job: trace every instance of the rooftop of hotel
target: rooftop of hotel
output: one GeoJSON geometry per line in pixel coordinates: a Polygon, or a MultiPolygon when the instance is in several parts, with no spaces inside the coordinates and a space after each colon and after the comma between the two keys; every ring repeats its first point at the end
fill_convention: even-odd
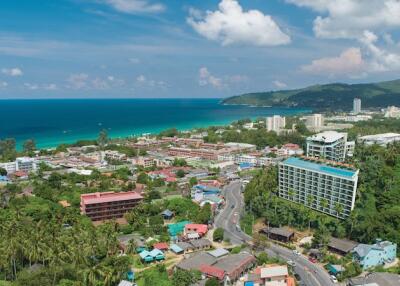
{"type": "Polygon", "coordinates": [[[353,170],[345,169],[338,165],[334,167],[330,166],[326,163],[309,161],[307,160],[295,157],[291,157],[282,162],[282,164],[288,165],[321,173],[338,177],[342,177],[348,179],[353,177],[357,172],[358,171],[353,170]]]}
{"type": "Polygon", "coordinates": [[[345,134],[334,131],[324,131],[326,132],[319,133],[311,136],[307,138],[309,140],[323,142],[328,143],[332,143],[344,137],[344,135],[345,134]]]}
{"type": "Polygon", "coordinates": [[[135,200],[144,199],[141,195],[136,192],[132,191],[128,192],[122,192],[118,193],[112,192],[105,192],[101,193],[99,192],[87,194],[82,194],[81,197],[81,201],[86,204],[92,204],[103,203],[120,201],[129,200],[135,200]]]}

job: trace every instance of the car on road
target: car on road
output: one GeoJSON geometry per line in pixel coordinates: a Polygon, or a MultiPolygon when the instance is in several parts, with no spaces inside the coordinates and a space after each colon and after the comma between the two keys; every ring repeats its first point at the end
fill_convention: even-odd
{"type": "Polygon", "coordinates": [[[300,256],[300,252],[299,251],[295,249],[294,251],[293,249],[293,254],[299,256],[300,256]]]}
{"type": "Polygon", "coordinates": [[[294,261],[290,260],[288,260],[287,263],[289,266],[295,267],[296,265],[296,263],[294,261]]]}
{"type": "Polygon", "coordinates": [[[337,278],[333,275],[331,275],[330,278],[331,281],[336,284],[337,282],[338,284],[338,282],[337,278]]]}
{"type": "Polygon", "coordinates": [[[309,257],[308,260],[313,263],[316,263],[317,261],[318,260],[312,257],[309,257]]]}
{"type": "Polygon", "coordinates": [[[301,280],[301,278],[299,274],[295,273],[294,276],[296,280],[296,281],[300,282],[301,280]]]}
{"type": "Polygon", "coordinates": [[[234,209],[235,207],[235,205],[233,203],[231,206],[231,209],[234,209]]]}

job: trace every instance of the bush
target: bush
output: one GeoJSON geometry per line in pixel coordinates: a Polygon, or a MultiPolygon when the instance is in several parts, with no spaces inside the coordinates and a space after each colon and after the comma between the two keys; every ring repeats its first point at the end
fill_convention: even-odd
{"type": "Polygon", "coordinates": [[[219,242],[223,240],[224,238],[224,229],[222,228],[218,228],[214,230],[213,237],[213,241],[217,241],[219,242]]]}

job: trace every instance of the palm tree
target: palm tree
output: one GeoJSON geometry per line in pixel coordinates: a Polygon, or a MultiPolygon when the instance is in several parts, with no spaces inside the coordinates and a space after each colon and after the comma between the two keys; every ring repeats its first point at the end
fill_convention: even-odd
{"type": "Polygon", "coordinates": [[[322,208],[322,210],[324,210],[328,207],[328,203],[327,199],[323,198],[320,200],[320,205],[322,208]]]}
{"type": "Polygon", "coordinates": [[[131,238],[133,239],[129,240],[128,245],[126,251],[127,254],[134,254],[136,252],[137,244],[135,240],[136,239],[131,238]]]}
{"type": "Polygon", "coordinates": [[[340,203],[336,202],[334,208],[336,212],[337,217],[341,216],[340,215],[343,211],[343,207],[340,203]]]}

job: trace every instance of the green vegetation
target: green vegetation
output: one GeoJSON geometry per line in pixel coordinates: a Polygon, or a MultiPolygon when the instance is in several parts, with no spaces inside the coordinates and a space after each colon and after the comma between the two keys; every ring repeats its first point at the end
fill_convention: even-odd
{"type": "Polygon", "coordinates": [[[216,241],[221,242],[223,240],[224,236],[224,229],[222,228],[217,228],[214,230],[213,237],[213,241],[216,241]]]}
{"type": "Polygon", "coordinates": [[[261,106],[281,106],[311,108],[314,110],[350,110],[352,106],[352,100],[355,96],[361,99],[364,107],[385,107],[389,105],[400,105],[400,80],[367,84],[342,84],[338,83],[312,86],[302,89],[264,92],[245,94],[227,98],[222,101],[223,104],[243,104],[261,106]]]}
{"type": "Polygon", "coordinates": [[[302,229],[313,227],[318,230],[313,244],[322,246],[327,244],[327,236],[332,234],[338,237],[345,237],[365,243],[372,243],[377,237],[389,240],[396,243],[400,243],[400,222],[399,218],[400,208],[400,143],[386,148],[375,146],[357,146],[353,162],[360,170],[359,183],[355,208],[349,218],[342,221],[307,208],[303,205],[297,204],[281,199],[277,195],[277,168],[269,168],[259,172],[247,186],[244,194],[247,211],[264,219],[274,226],[287,225],[302,229]]]}

